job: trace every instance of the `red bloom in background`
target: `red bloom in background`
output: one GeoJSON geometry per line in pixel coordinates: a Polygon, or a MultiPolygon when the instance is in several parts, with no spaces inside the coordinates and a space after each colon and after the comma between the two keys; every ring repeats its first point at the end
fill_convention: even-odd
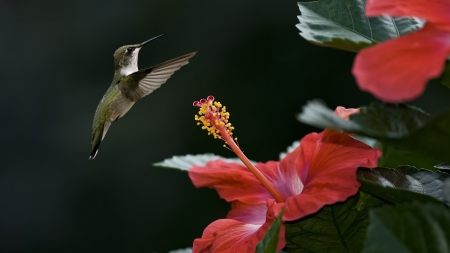
{"type": "Polygon", "coordinates": [[[350,120],[349,119],[352,114],[357,114],[361,111],[360,110],[358,107],[357,109],[353,108],[348,108],[348,109],[344,107],[340,106],[339,106],[335,109],[334,114],[335,114],[339,116],[341,118],[346,120],[350,120]]]}
{"type": "MultiPolygon", "coordinates": [[[[354,139],[346,134],[330,130],[326,130],[321,133],[312,133],[307,135],[302,139],[299,147],[278,162],[272,161],[265,163],[259,163],[255,166],[286,199],[286,203],[276,203],[268,191],[244,165],[218,160],[209,162],[204,166],[194,166],[189,171],[189,176],[196,187],[203,187],[207,186],[216,189],[221,197],[228,201],[233,202],[232,209],[226,219],[219,220],[212,223],[206,228],[201,239],[195,239],[193,252],[254,252],[257,242],[261,240],[274,218],[284,205],[283,221],[290,221],[296,220],[318,211],[325,205],[343,201],[357,193],[360,185],[356,177],[356,171],[358,167],[374,168],[381,153],[378,149],[373,149],[365,144],[354,139]]],[[[285,240],[280,235],[279,249],[284,248],[285,240]]],[[[284,226],[280,229],[284,235],[284,226]]]]}
{"type": "Polygon", "coordinates": [[[445,61],[450,52],[450,1],[444,0],[368,0],[366,7],[366,15],[370,17],[386,14],[393,16],[413,16],[427,20],[425,26],[420,30],[396,39],[390,40],[361,51],[356,58],[353,67],[353,73],[356,78],[360,88],[371,93],[379,99],[390,102],[402,102],[417,98],[424,90],[428,80],[437,77],[442,73],[445,61]]]}

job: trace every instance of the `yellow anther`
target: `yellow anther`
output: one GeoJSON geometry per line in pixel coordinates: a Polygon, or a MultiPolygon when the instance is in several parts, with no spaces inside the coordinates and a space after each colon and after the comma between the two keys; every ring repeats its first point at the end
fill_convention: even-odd
{"type": "Polygon", "coordinates": [[[209,135],[213,135],[214,138],[224,140],[222,134],[231,136],[234,128],[228,121],[230,114],[226,111],[226,107],[219,102],[210,100],[200,106],[198,113],[198,115],[195,115],[195,120],[197,121],[197,125],[201,126],[201,128],[207,131],[209,135]]]}

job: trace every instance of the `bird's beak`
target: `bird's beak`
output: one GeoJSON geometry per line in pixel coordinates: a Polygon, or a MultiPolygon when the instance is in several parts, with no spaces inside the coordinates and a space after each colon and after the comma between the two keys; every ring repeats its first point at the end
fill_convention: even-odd
{"type": "Polygon", "coordinates": [[[165,35],[167,34],[162,34],[160,35],[159,35],[148,40],[147,40],[140,44],[140,47],[142,47],[151,41],[152,41],[165,35]]]}

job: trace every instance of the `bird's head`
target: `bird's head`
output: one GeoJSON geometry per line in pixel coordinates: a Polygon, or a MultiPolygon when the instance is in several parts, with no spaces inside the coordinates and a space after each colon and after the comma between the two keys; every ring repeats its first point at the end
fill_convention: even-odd
{"type": "Polygon", "coordinates": [[[141,48],[145,45],[151,41],[161,37],[166,34],[162,34],[157,36],[138,44],[131,45],[127,45],[120,47],[115,51],[114,55],[114,59],[115,67],[116,71],[120,71],[120,74],[125,76],[130,74],[138,70],[137,66],[138,54],[141,48]]]}

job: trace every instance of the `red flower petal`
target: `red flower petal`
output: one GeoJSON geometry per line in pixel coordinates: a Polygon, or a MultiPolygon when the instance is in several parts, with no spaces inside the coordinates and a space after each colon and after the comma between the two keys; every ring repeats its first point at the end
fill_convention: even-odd
{"type": "MultiPolygon", "coordinates": [[[[255,165],[279,191],[287,198],[285,212],[282,220],[295,220],[316,212],[325,205],[343,201],[357,192],[359,184],[356,178],[356,171],[359,166],[372,168],[377,166],[377,160],[382,153],[377,149],[373,149],[365,144],[354,139],[348,135],[331,130],[326,130],[319,134],[315,133],[306,135],[301,141],[300,146],[279,162],[269,162],[265,164],[260,163],[255,165]]],[[[235,163],[228,163],[222,160],[217,160],[208,163],[204,166],[195,166],[189,170],[189,175],[194,184],[198,187],[208,186],[217,190],[220,196],[230,202],[235,201],[227,218],[235,219],[245,223],[256,224],[262,224],[263,220],[252,215],[256,213],[264,213],[264,208],[260,205],[272,197],[256,178],[242,165],[235,163]],[[240,206],[250,206],[245,204],[252,204],[252,210],[245,210],[240,206]]],[[[274,212],[278,213],[283,204],[279,204],[273,207],[274,212]]]]}
{"type": "MultiPolygon", "coordinates": [[[[193,247],[193,253],[206,253],[213,252],[212,249],[211,249],[216,238],[218,230],[219,231],[226,231],[230,227],[243,225],[244,223],[235,220],[229,219],[221,219],[215,221],[206,227],[203,233],[202,238],[196,239],[194,240],[193,247]]],[[[224,252],[226,251],[221,251],[224,252]]]]}
{"type": "MultiPolygon", "coordinates": [[[[256,246],[259,241],[263,239],[268,229],[275,218],[276,218],[275,211],[278,207],[274,200],[268,200],[265,208],[266,212],[262,213],[259,206],[248,205],[241,203],[232,208],[242,208],[246,210],[237,210],[236,213],[246,212],[250,214],[254,210],[254,215],[266,220],[261,224],[249,224],[231,219],[224,219],[218,220],[210,224],[204,231],[202,238],[194,240],[193,253],[208,253],[212,252],[217,253],[234,253],[255,252],[256,246]]],[[[278,246],[278,251],[282,249],[285,246],[286,242],[284,238],[285,230],[284,225],[281,225],[278,246]]]]}
{"type": "Polygon", "coordinates": [[[402,102],[416,98],[422,93],[428,80],[439,76],[443,69],[445,61],[450,52],[450,32],[441,30],[430,24],[428,24],[421,30],[393,40],[388,41],[361,51],[356,58],[352,71],[361,89],[370,92],[379,99],[391,102],[402,102]]]}
{"type": "Polygon", "coordinates": [[[264,224],[266,218],[266,214],[268,209],[267,207],[267,203],[252,205],[246,204],[242,202],[238,201],[232,201],[232,208],[228,214],[226,218],[231,219],[250,224],[260,225],[264,224]]]}
{"type": "Polygon", "coordinates": [[[356,171],[359,166],[368,167],[376,167],[378,159],[382,153],[377,149],[373,149],[365,144],[354,139],[348,135],[330,130],[326,130],[321,134],[312,134],[305,136],[298,149],[304,149],[303,154],[313,154],[297,161],[297,168],[300,168],[299,174],[306,174],[306,180],[303,182],[304,188],[301,194],[294,196],[288,198],[285,205],[286,210],[283,215],[283,219],[291,221],[296,220],[316,212],[325,205],[343,201],[357,192],[360,185],[356,178],[356,171]],[[316,141],[316,145],[305,145],[304,141],[308,143],[316,141]]]}
{"type": "MultiPolygon", "coordinates": [[[[308,169],[317,143],[322,137],[324,132],[320,133],[311,133],[305,136],[301,141],[299,146],[295,150],[288,154],[280,162],[280,168],[291,168],[297,172],[304,188],[304,182],[306,182],[307,178],[308,169]]],[[[288,197],[293,195],[289,195],[288,197]]]]}
{"type": "MultiPolygon", "coordinates": [[[[191,179],[196,187],[203,187],[207,186],[216,189],[221,197],[229,202],[237,200],[249,204],[258,204],[265,203],[266,200],[274,197],[262,185],[255,177],[245,166],[235,163],[228,163],[222,160],[215,160],[207,163],[204,167],[200,166],[193,166],[188,172],[191,179]]],[[[270,161],[266,163],[258,163],[256,166],[284,197],[300,194],[303,188],[303,184],[299,177],[296,167],[288,165],[280,165],[278,162],[270,161]]],[[[293,157],[295,162],[296,153],[289,153],[284,160],[287,161],[293,157]]]]}
{"type": "Polygon", "coordinates": [[[206,187],[215,188],[219,194],[219,196],[229,202],[236,200],[250,204],[255,204],[266,203],[267,198],[273,198],[269,193],[248,169],[243,165],[236,163],[229,163],[223,160],[216,160],[207,163],[205,166],[193,166],[188,172],[190,178],[196,187],[206,187]]]}
{"type": "Polygon", "coordinates": [[[446,0],[376,0],[369,0],[366,5],[366,14],[369,16],[379,16],[385,14],[393,16],[413,16],[428,20],[429,21],[435,23],[443,23],[450,24],[450,1],[446,0]]]}

